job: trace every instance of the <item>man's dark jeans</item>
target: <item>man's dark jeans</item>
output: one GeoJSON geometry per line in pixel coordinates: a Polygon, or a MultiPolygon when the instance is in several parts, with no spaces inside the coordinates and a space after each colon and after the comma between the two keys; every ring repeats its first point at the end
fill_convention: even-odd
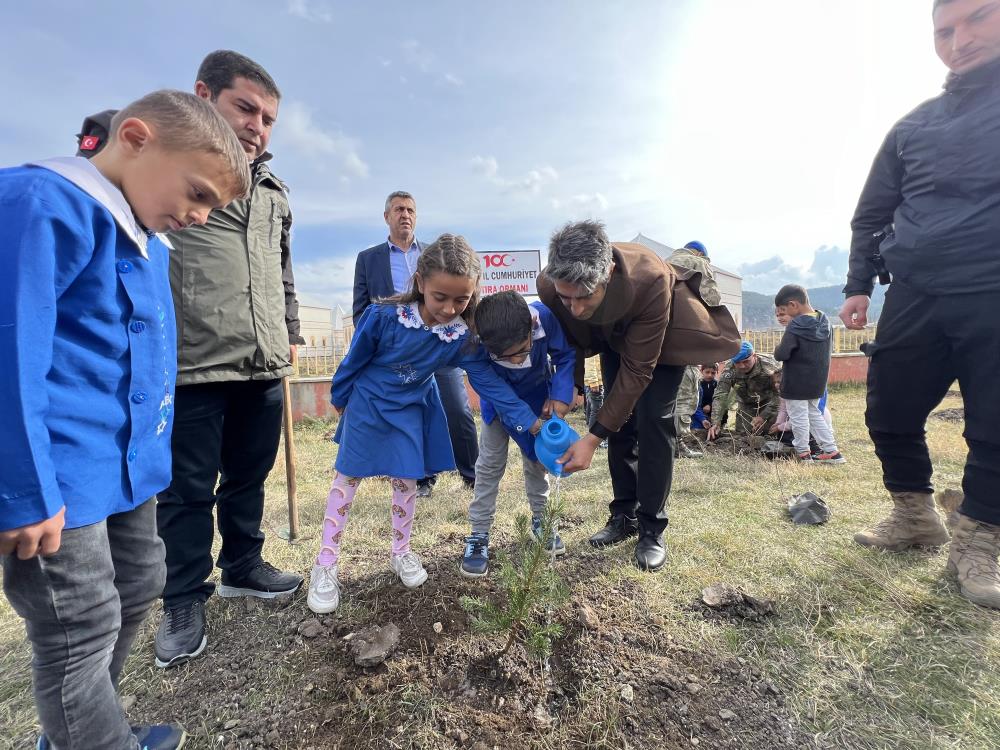
{"type": "Polygon", "coordinates": [[[874,342],[866,348],[871,358],[869,366],[866,423],[882,466],[885,486],[891,491],[931,493],[932,466],[925,437],[927,415],[940,403],[956,378],[959,383],[965,407],[965,437],[969,450],[963,481],[965,499],[960,511],[971,518],[991,524],[1000,524],[1000,368],[1000,330],[995,315],[1000,306],[1000,292],[944,296],[928,295],[894,280],[887,293],[874,342]]]}
{"type": "Polygon", "coordinates": [[[469,482],[475,482],[475,465],[479,455],[478,440],[474,419],[465,386],[464,373],[459,367],[446,367],[435,371],[435,378],[446,416],[457,469],[463,478],[469,482]]]}
{"type": "Polygon", "coordinates": [[[164,550],[156,531],[155,501],[149,500],[134,510],[110,516],[103,522],[63,531],[60,549],[54,556],[18,560],[14,555],[3,556],[4,590],[12,607],[24,619],[33,654],[32,667],[34,697],[43,732],[53,747],[131,750],[138,747],[117,697],[118,679],[138,629],[164,584],[164,550]]]}
{"type": "Polygon", "coordinates": [[[214,533],[213,507],[216,511],[222,546],[217,563],[231,580],[239,581],[260,561],[264,537],[260,529],[264,503],[264,482],[274,464],[280,439],[283,404],[281,380],[261,381],[235,381],[181,386],[177,388],[172,442],[173,478],[170,487],[158,496],[158,529],[166,547],[167,580],[163,595],[165,607],[196,599],[206,600],[214,591],[214,584],[207,581],[213,569],[211,550],[214,533]]]}
{"type": "MultiPolygon", "coordinates": [[[[677,392],[684,373],[684,366],[660,365],[654,368],[652,380],[638,400],[632,413],[619,432],[611,434],[608,440],[608,458],[614,498],[610,504],[611,515],[637,516],[642,530],[661,533],[667,525],[667,499],[671,487],[676,441],[674,414],[677,392]]],[[[620,366],[620,356],[612,351],[600,354],[603,383],[608,384],[606,399],[613,398],[614,383],[620,366]]]]}

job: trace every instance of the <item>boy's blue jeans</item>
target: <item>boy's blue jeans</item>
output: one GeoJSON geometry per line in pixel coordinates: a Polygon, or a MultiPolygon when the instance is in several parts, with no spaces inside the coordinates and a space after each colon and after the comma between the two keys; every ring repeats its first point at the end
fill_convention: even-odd
{"type": "Polygon", "coordinates": [[[131,512],[112,515],[100,523],[63,531],[60,549],[54,556],[20,560],[12,555],[2,557],[4,591],[13,608],[24,619],[33,654],[32,669],[34,696],[43,731],[53,748],[60,750],[134,750],[138,745],[118,700],[117,682],[139,626],[164,587],[164,546],[156,532],[155,501],[149,500],[131,512]]]}

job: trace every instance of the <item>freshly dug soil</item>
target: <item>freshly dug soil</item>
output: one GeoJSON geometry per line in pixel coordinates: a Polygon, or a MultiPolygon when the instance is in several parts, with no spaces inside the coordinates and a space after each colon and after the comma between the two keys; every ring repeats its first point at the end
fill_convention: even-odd
{"type": "Polygon", "coordinates": [[[533,747],[683,748],[809,748],[813,740],[792,726],[778,689],[743,662],[676,643],[665,633],[663,617],[649,614],[641,591],[627,583],[610,588],[601,576],[606,564],[601,554],[562,558],[558,564],[571,595],[552,615],[566,629],[547,665],[516,646],[498,658],[505,637],[474,635],[459,599],[467,594],[496,600],[500,595],[496,573],[479,580],[462,579],[455,570],[458,538],[442,542],[424,557],[431,578],[416,591],[408,591],[374,562],[359,563],[342,577],[344,596],[340,612],[318,618],[306,609],[303,591],[288,601],[209,600],[209,645],[203,657],[171,670],[129,699],[131,720],[183,720],[191,735],[190,748],[488,748],[533,747]],[[401,630],[400,642],[384,663],[371,668],[356,667],[349,640],[362,628],[393,623],[401,630]]]}

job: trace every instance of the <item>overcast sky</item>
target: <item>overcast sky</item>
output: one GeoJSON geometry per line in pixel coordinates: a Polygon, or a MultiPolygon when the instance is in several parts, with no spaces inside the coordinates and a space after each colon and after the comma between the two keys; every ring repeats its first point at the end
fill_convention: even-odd
{"type": "Polygon", "coordinates": [[[0,82],[8,103],[0,112],[0,164],[9,165],[75,150],[74,136],[84,115],[126,103],[157,87],[191,89],[199,62],[211,49],[231,48],[253,57],[273,74],[284,94],[271,145],[273,170],[290,185],[295,225],[293,252],[302,301],[349,307],[354,255],[385,239],[382,201],[395,188],[413,191],[418,201],[418,236],[428,241],[444,230],[466,235],[477,249],[544,248],[551,230],[571,218],[596,217],[605,221],[613,240],[629,240],[639,232],[675,247],[695,238],[707,244],[715,264],[745,274],[747,288],[769,292],[782,282],[841,283],[847,246],[851,213],[875,151],[893,121],[939,91],[946,72],[933,53],[929,0],[767,0],[667,0],[374,3],[275,0],[135,2],[33,0],[4,8],[5,46],[0,82]]]}

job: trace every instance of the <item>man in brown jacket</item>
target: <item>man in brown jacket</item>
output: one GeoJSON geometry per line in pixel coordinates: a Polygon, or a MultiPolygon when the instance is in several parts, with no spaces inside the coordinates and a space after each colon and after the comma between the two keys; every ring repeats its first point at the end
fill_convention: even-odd
{"type": "MultiPolygon", "coordinates": [[[[685,367],[667,353],[666,339],[676,272],[651,250],[636,244],[611,245],[602,224],[593,220],[567,224],[551,237],[548,264],[537,280],[538,295],[559,319],[572,343],[578,348],[578,371],[588,355],[600,354],[602,377],[608,393],[590,432],[573,445],[562,458],[566,473],[588,468],[601,441],[608,439],[608,459],[614,496],[607,525],[590,539],[591,544],[601,548],[639,534],[635,552],[635,563],[644,570],[658,570],[667,561],[663,533],[667,523],[666,501],[671,483],[676,441],[674,406],[685,367]]],[[[690,352],[690,362],[698,362],[698,352],[690,352]]]]}

